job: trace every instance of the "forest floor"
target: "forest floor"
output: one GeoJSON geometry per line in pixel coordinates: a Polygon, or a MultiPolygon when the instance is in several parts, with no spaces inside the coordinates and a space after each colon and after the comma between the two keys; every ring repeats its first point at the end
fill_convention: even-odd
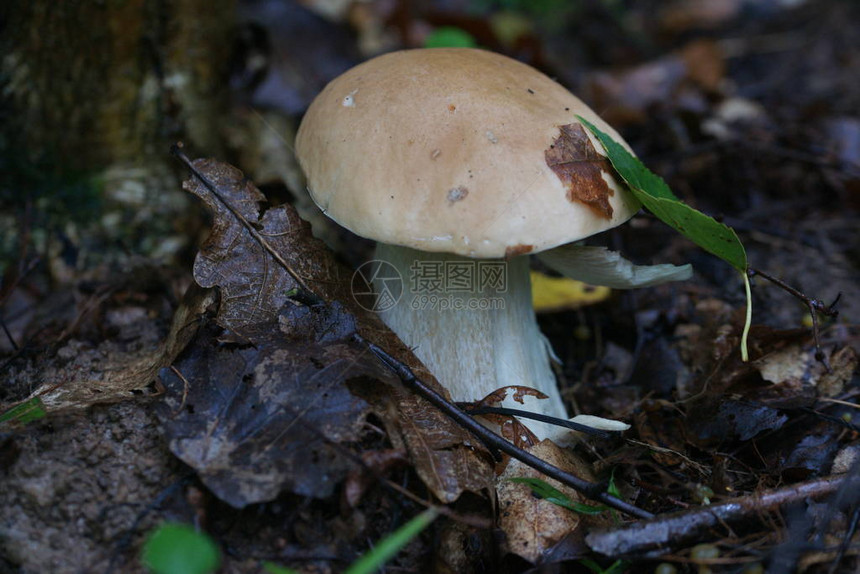
{"type": "MultiPolygon", "coordinates": [[[[736,229],[753,267],[778,278],[828,307],[838,296],[838,318],[818,314],[818,348],[809,310],[803,301],[761,277],[754,278],[750,363],[741,362],[738,349],[745,311],[744,285],[737,271],[691,244],[646,212],[601,239],[637,262],[693,263],[694,279],[638,291],[616,292],[594,304],[539,315],[540,324],[561,362],[556,373],[571,410],[629,422],[624,438],[584,440],[572,449],[599,481],[614,480],[626,500],[658,516],[738,499],[749,505],[737,517],[651,549],[621,550],[618,534],[600,548],[582,525],[542,548],[538,559],[512,551],[514,532],[501,524],[492,494],[470,490],[393,560],[390,571],[526,572],[540,564],[545,572],[606,569],[623,555],[616,571],[650,571],[667,562],[679,572],[851,572],[860,564],[857,493],[841,492],[832,476],[860,477],[857,361],[860,345],[860,5],[836,1],[785,2],[712,0],[708,2],[577,3],[561,17],[557,2],[511,3],[509,27],[492,21],[490,3],[444,2],[438,8],[394,9],[379,1],[327,20],[293,3],[242,2],[243,19],[256,20],[242,49],[269,33],[269,75],[264,79],[237,70],[235,115],[281,119],[295,128],[302,112],[326,81],[376,48],[420,47],[428,30],[452,25],[489,47],[532,64],[570,88],[622,134],[643,162],[663,178],[682,200],[736,229]],[[785,496],[784,506],[767,506],[760,498],[771,493],[785,496]],[[285,12],[282,20],[262,18],[275,3],[285,12]]],[[[190,257],[167,265],[141,256],[128,258],[123,265],[68,270],[59,278],[55,266],[25,250],[6,266],[0,297],[0,414],[30,398],[43,400],[28,413],[0,420],[0,572],[143,572],[138,557],[146,534],[166,519],[193,524],[208,532],[222,550],[223,572],[260,572],[265,560],[313,573],[341,571],[439,493],[415,467],[407,432],[399,439],[374,396],[329,407],[340,417],[361,417],[365,424],[332,450],[321,447],[255,482],[244,473],[260,472],[255,460],[194,458],[194,436],[217,432],[199,415],[227,412],[223,387],[212,395],[193,395],[193,377],[216,384],[268,360],[269,336],[243,324],[226,336],[215,301],[194,290],[190,257]],[[178,308],[188,313],[195,330],[170,331],[178,308]],[[316,470],[317,485],[301,473],[300,464],[316,470]]],[[[307,203],[294,178],[265,176],[261,154],[233,142],[234,157],[223,158],[248,173],[273,203],[307,203]]],[[[355,267],[369,257],[370,243],[342,233],[316,215],[313,230],[336,249],[331,259],[355,267]]],[[[610,530],[628,521],[615,515],[596,524],[610,530]]],[[[304,360],[294,348],[288,362],[299,373],[304,360]]],[[[347,353],[351,350],[322,345],[313,352],[347,353]]],[[[356,376],[374,377],[371,366],[357,365],[356,376]]],[[[251,437],[242,448],[264,448],[251,437]]]]}

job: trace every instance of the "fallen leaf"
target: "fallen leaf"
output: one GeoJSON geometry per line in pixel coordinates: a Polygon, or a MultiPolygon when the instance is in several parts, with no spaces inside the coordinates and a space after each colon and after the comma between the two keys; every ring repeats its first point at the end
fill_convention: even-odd
{"type": "Polygon", "coordinates": [[[747,440],[765,431],[779,429],[789,420],[788,416],[773,408],[763,405],[731,400],[725,400],[719,404],[715,415],[707,417],[695,417],[696,410],[692,410],[694,420],[690,422],[689,428],[695,432],[701,440],[707,440],[722,441],[729,437],[734,436],[743,441],[747,440]]]}
{"type": "Polygon", "coordinates": [[[372,405],[376,414],[380,416],[393,446],[407,451],[416,471],[422,480],[439,499],[446,503],[455,501],[463,491],[479,492],[492,489],[494,476],[486,455],[477,441],[435,409],[418,397],[401,386],[384,386],[365,381],[353,381],[350,385],[351,390],[372,405]]]}
{"type": "Polygon", "coordinates": [[[524,397],[528,396],[540,399],[548,399],[547,395],[531,387],[519,385],[509,385],[495,390],[481,399],[472,403],[468,403],[472,406],[491,406],[496,407],[500,406],[510,392],[513,392],[511,399],[524,405],[524,397]]]}
{"type": "Polygon", "coordinates": [[[833,397],[841,393],[846,385],[850,382],[852,377],[857,370],[859,360],[857,351],[850,347],[844,347],[834,352],[829,358],[831,369],[828,373],[820,361],[815,362],[816,369],[819,371],[820,375],[816,380],[816,387],[821,395],[827,397],[833,397]]]}
{"type": "Polygon", "coordinates": [[[545,162],[567,188],[567,200],[584,204],[601,217],[611,219],[614,211],[608,199],[615,194],[604,179],[602,174],[612,174],[613,170],[607,158],[597,152],[580,123],[559,126],[560,134],[545,152],[545,162]]]}
{"type": "MultiPolygon", "coordinates": [[[[356,441],[370,408],[366,402],[350,393],[343,383],[346,378],[366,377],[378,380],[386,376],[371,358],[346,341],[320,343],[312,339],[302,343],[283,345],[277,323],[270,323],[253,334],[254,346],[223,345],[219,340],[220,329],[205,328],[191,347],[173,367],[164,371],[161,377],[167,392],[157,411],[163,423],[171,452],[197,471],[201,479],[215,495],[236,508],[273,499],[283,490],[318,498],[329,496],[336,485],[356,464],[352,457],[358,457],[344,443],[356,441]]],[[[286,307],[284,313],[295,313],[295,308],[286,307]]]]}
{"type": "Polygon", "coordinates": [[[213,229],[201,247],[195,260],[193,272],[195,281],[202,287],[218,287],[221,293],[221,303],[216,318],[217,323],[243,337],[246,328],[271,321],[290,299],[290,292],[299,285],[278,263],[264,246],[253,238],[248,230],[228,207],[228,203],[284,260],[300,277],[318,277],[326,280],[310,287],[324,300],[346,299],[345,283],[351,275],[336,265],[321,243],[312,239],[309,229],[292,208],[280,207],[267,210],[260,218],[260,205],[266,197],[234,167],[212,160],[193,161],[195,169],[204,174],[219,192],[222,202],[196,177],[183,182],[183,188],[199,197],[213,213],[213,229]]]}
{"type": "Polygon", "coordinates": [[[806,374],[807,366],[811,357],[809,352],[804,353],[797,344],[769,354],[755,361],[754,365],[761,374],[764,380],[773,383],[781,383],[790,379],[801,379],[806,374]]]}
{"type": "MultiPolygon", "coordinates": [[[[519,448],[528,449],[540,442],[536,435],[514,415],[486,413],[477,417],[491,425],[495,425],[499,434],[519,448]]],[[[467,410],[471,408],[490,407],[501,407],[509,392],[513,392],[511,399],[520,404],[525,404],[524,397],[532,397],[539,400],[544,400],[548,398],[545,394],[533,388],[519,385],[511,385],[497,389],[479,400],[471,403],[460,403],[467,406],[467,410]]]]}
{"type": "MultiPolygon", "coordinates": [[[[545,552],[578,527],[583,520],[583,516],[548,500],[534,496],[530,487],[526,484],[511,482],[511,478],[537,478],[545,481],[574,503],[589,503],[584,497],[574,490],[546,477],[539,472],[517,460],[511,459],[499,477],[497,493],[499,504],[499,525],[506,536],[507,550],[533,563],[537,563],[545,552]]],[[[551,464],[587,480],[593,480],[591,465],[580,459],[569,450],[560,447],[547,439],[526,450],[532,454],[551,464]]]]}
{"type": "Polygon", "coordinates": [[[764,380],[776,385],[798,389],[805,387],[810,390],[815,388],[819,396],[830,397],[838,395],[850,379],[856,369],[858,361],[857,353],[850,347],[844,347],[835,352],[830,359],[831,367],[829,371],[823,363],[815,359],[813,349],[804,348],[797,343],[764,355],[753,363],[764,380]]]}
{"type": "Polygon", "coordinates": [[[681,49],[679,54],[685,65],[688,79],[707,92],[717,92],[725,76],[726,68],[724,55],[718,44],[711,40],[701,39],[690,42],[681,49]]]}
{"type": "Polygon", "coordinates": [[[201,315],[214,301],[213,294],[198,288],[192,288],[187,292],[175,314],[170,331],[164,341],[154,349],[144,347],[137,351],[119,352],[110,347],[110,341],[94,348],[71,341],[66,347],[72,357],[70,361],[61,355],[41,367],[40,377],[43,383],[21,404],[29,404],[34,400],[48,414],[85,409],[97,404],[113,403],[153,394],[148,388],[158,377],[159,370],[172,363],[194,336],[201,315]]]}
{"type": "MultiPolygon", "coordinates": [[[[340,265],[288,203],[260,213],[261,194],[237,168],[211,160],[196,160],[191,164],[217,191],[217,196],[198,176],[184,183],[185,189],[199,196],[214,213],[214,228],[195,261],[194,276],[201,285],[218,288],[222,299],[214,321],[227,331],[218,337],[222,345],[233,345],[232,353],[205,352],[186,374],[183,365],[176,366],[185,378],[198,372],[219,373],[221,377],[202,377],[198,383],[222,388],[219,398],[200,395],[210,411],[219,404],[225,409],[216,426],[210,418],[205,428],[220,437],[221,453],[188,452],[171,433],[171,446],[178,455],[198,470],[215,492],[238,504],[272,496],[278,487],[325,497],[332,485],[346,476],[351,466],[332,455],[345,444],[360,440],[358,431],[371,411],[380,418],[395,448],[402,448],[431,492],[444,503],[455,500],[464,490],[479,492],[492,486],[493,473],[487,453],[463,430],[434,407],[405,390],[387,371],[371,368],[377,364],[366,349],[353,342],[355,332],[384,349],[409,366],[427,384],[442,394],[448,394],[407,348],[375,315],[358,306],[350,292],[351,271],[340,265]],[[313,435],[329,445],[314,443],[317,465],[303,465],[303,457],[283,454],[303,449],[313,435]],[[299,280],[323,302],[308,307],[290,298],[302,287],[299,280]],[[310,382],[321,383],[328,394],[307,402],[310,382]],[[247,410],[267,396],[273,405],[257,406],[270,416],[247,410]],[[314,488],[303,470],[327,478],[314,488]],[[335,434],[326,434],[333,416],[340,419],[335,434]],[[256,436],[271,439],[271,447],[265,449],[256,436]],[[244,356],[240,366],[234,353],[244,356]]],[[[178,420],[171,428],[191,438],[204,422],[181,408],[175,416],[189,419],[187,432],[178,420]]],[[[171,401],[176,404],[179,387],[171,380],[171,401]]]]}
{"type": "Polygon", "coordinates": [[[531,271],[532,302],[536,313],[546,313],[579,308],[606,300],[612,291],[607,287],[599,286],[592,286],[586,283],[565,277],[552,277],[536,271],[531,271]]]}

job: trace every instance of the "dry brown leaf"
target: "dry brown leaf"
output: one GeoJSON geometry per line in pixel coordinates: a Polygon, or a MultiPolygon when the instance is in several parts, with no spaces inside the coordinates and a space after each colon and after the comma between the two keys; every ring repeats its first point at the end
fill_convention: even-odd
{"type": "Polygon", "coordinates": [[[701,39],[689,43],[680,50],[679,56],[685,63],[687,78],[699,87],[708,92],[717,92],[726,74],[726,67],[725,56],[717,43],[711,40],[701,39]]]}
{"type": "MultiPolygon", "coordinates": [[[[537,436],[525,425],[513,415],[486,413],[478,416],[484,421],[496,426],[499,434],[519,448],[527,449],[539,443],[537,436]]],[[[470,403],[462,403],[468,408],[493,407],[499,407],[509,393],[513,393],[511,398],[515,401],[524,404],[523,397],[528,396],[546,400],[548,396],[534,388],[518,385],[509,385],[496,390],[477,401],[470,403]]]]}
{"type": "MultiPolygon", "coordinates": [[[[362,398],[382,420],[395,447],[403,446],[417,472],[436,497],[445,502],[455,500],[464,490],[481,491],[492,486],[493,473],[485,451],[474,443],[471,436],[435,408],[406,391],[388,373],[378,372],[372,377],[366,369],[373,361],[366,350],[350,342],[355,331],[408,365],[426,383],[442,394],[447,394],[404,344],[373,314],[358,306],[350,292],[351,271],[340,265],[289,205],[271,208],[259,216],[260,193],[238,169],[212,160],[195,160],[192,166],[212,183],[223,201],[196,177],[186,182],[183,187],[201,198],[215,214],[215,226],[195,262],[194,277],[201,285],[219,287],[222,296],[216,322],[231,332],[230,340],[251,343],[261,353],[272,353],[271,345],[287,353],[291,360],[297,360],[304,345],[318,345],[321,351],[332,345],[342,345],[340,359],[357,365],[355,372],[338,373],[338,385],[349,383],[354,396],[362,398]],[[289,298],[300,285],[285,269],[286,265],[324,302],[321,306],[305,307],[289,298]],[[260,328],[264,326],[281,331],[277,340],[261,337],[260,328]],[[223,202],[227,202],[248,222],[243,224],[223,202]],[[282,266],[274,257],[272,251],[284,262],[282,266]]],[[[302,411],[293,414],[307,422],[312,412],[302,411]]],[[[364,411],[359,409],[348,415],[364,420],[364,411]]],[[[256,372],[247,382],[252,386],[259,384],[256,372]]],[[[349,436],[337,436],[337,442],[349,442],[349,436]]],[[[323,361],[319,367],[326,370],[333,366],[323,361]]],[[[293,402],[289,393],[279,400],[293,402]]]]}
{"type": "MultiPolygon", "coordinates": [[[[167,391],[157,410],[173,453],[191,467],[214,494],[236,508],[272,500],[285,489],[304,496],[322,498],[331,495],[336,484],[356,467],[356,455],[347,446],[358,439],[370,406],[349,392],[343,380],[354,377],[377,379],[385,376],[369,355],[364,355],[347,341],[326,341],[324,329],[308,329],[308,340],[285,345],[277,323],[272,321],[251,334],[254,345],[223,344],[214,325],[202,330],[196,341],[173,367],[161,376],[167,391]]],[[[328,321],[320,321],[319,327],[337,327],[337,313],[328,321]]],[[[305,308],[287,307],[284,313],[297,313],[305,308]]]]}
{"type": "MultiPolygon", "coordinates": [[[[499,477],[497,490],[500,526],[507,538],[507,550],[533,563],[538,562],[544,553],[571,532],[578,528],[583,519],[582,515],[535,496],[528,485],[509,481],[508,479],[524,477],[544,480],[567,496],[573,502],[589,503],[582,495],[552,479],[548,479],[538,471],[512,458],[499,477]]],[[[593,480],[591,465],[580,459],[569,450],[563,449],[547,439],[528,449],[531,454],[566,471],[589,481],[593,480]]]]}
{"type": "Polygon", "coordinates": [[[816,388],[820,396],[831,397],[839,394],[856,369],[858,360],[857,354],[850,346],[839,349],[830,359],[831,369],[829,373],[824,364],[814,358],[814,351],[795,344],[766,355],[757,360],[753,364],[764,380],[774,384],[798,388],[811,385],[816,388]]]}
{"type": "Polygon", "coordinates": [[[582,124],[577,123],[560,126],[560,134],[545,152],[545,161],[566,187],[568,201],[583,203],[602,218],[611,219],[613,212],[609,199],[614,193],[602,176],[603,173],[612,174],[613,170],[607,158],[597,152],[584,130],[582,124]]]}
{"type": "Polygon", "coordinates": [[[547,395],[533,388],[520,385],[509,385],[498,389],[487,395],[483,398],[471,404],[473,406],[499,406],[507,396],[509,392],[513,392],[512,399],[520,404],[524,404],[523,397],[528,396],[540,399],[548,399],[547,395]]]}
{"type": "Polygon", "coordinates": [[[198,288],[189,290],[174,316],[170,332],[164,342],[156,348],[127,353],[103,352],[99,347],[79,350],[75,354],[73,365],[63,362],[47,364],[41,374],[43,382],[27,399],[39,398],[47,413],[84,409],[96,404],[112,403],[136,398],[149,393],[144,390],[156,380],[159,370],[172,363],[193,337],[196,331],[200,316],[214,301],[213,294],[198,288]]]}

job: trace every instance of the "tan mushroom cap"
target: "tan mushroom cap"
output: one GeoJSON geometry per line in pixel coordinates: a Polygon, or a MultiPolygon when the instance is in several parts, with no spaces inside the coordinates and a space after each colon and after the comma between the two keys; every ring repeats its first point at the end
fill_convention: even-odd
{"type": "Polygon", "coordinates": [[[617,133],[576,97],[542,73],[513,59],[481,49],[414,49],[386,54],[357,66],[332,81],[311,104],[297,134],[296,151],[314,200],[330,218],[363,237],[431,252],[448,252],[470,257],[493,258],[540,251],[587,237],[625,222],[640,208],[638,202],[611,176],[599,142],[575,118],[579,114],[621,142],[617,133]],[[559,140],[563,130],[575,139],[559,140]],[[561,163],[554,170],[548,163],[561,163]]]}

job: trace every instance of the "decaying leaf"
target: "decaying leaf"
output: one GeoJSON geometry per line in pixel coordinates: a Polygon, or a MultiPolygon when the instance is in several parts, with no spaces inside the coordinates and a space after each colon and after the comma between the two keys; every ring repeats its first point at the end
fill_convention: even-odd
{"type": "Polygon", "coordinates": [[[372,404],[376,413],[382,418],[390,439],[396,448],[403,448],[408,452],[417,473],[430,490],[443,502],[452,502],[464,491],[479,492],[493,487],[493,474],[486,458],[477,456],[474,450],[479,445],[478,441],[443,417],[440,412],[407,390],[397,385],[389,386],[371,385],[369,381],[357,381],[350,384],[351,389],[372,404]]]}
{"type": "MultiPolygon", "coordinates": [[[[748,464],[764,466],[771,473],[797,480],[824,472],[829,466],[844,430],[838,421],[838,413],[826,399],[843,392],[857,367],[857,353],[850,347],[836,348],[828,357],[832,371],[815,358],[810,332],[805,329],[780,330],[754,325],[751,335],[752,361],[745,363],[732,351],[737,334],[737,327],[723,322],[732,320],[732,315],[715,300],[699,302],[698,311],[706,318],[704,326],[680,331],[682,353],[701,370],[695,384],[685,389],[684,418],[679,420],[668,408],[637,416],[637,426],[643,439],[656,447],[669,447],[669,451],[655,452],[652,456],[666,465],[689,464],[684,455],[688,444],[715,453],[731,450],[734,456],[748,464]]],[[[711,482],[735,488],[739,479],[724,475],[718,480],[712,477],[711,482]]]]}
{"type": "MultiPolygon", "coordinates": [[[[520,448],[527,449],[541,442],[535,434],[515,416],[502,414],[481,414],[480,418],[497,426],[499,434],[520,448]]],[[[519,385],[510,385],[498,389],[479,400],[468,404],[469,408],[492,407],[500,407],[508,394],[512,393],[511,399],[521,404],[525,404],[524,397],[529,397],[539,400],[547,400],[547,395],[533,388],[519,385]]]]}
{"type": "MultiPolygon", "coordinates": [[[[161,377],[168,391],[158,408],[173,453],[194,469],[213,493],[235,507],[272,500],[284,489],[306,496],[325,498],[356,464],[348,447],[340,444],[355,441],[370,407],[366,402],[350,393],[344,384],[345,379],[364,377],[379,379],[387,377],[368,355],[364,355],[346,340],[321,342],[325,333],[308,332],[308,341],[285,345],[277,322],[259,325],[253,336],[254,346],[223,345],[218,339],[220,331],[210,327],[201,333],[195,343],[171,369],[166,369],[161,377]]],[[[284,307],[283,314],[292,315],[306,308],[284,307]]]]}
{"type": "Polygon", "coordinates": [[[107,352],[99,348],[74,348],[78,345],[73,341],[67,346],[74,365],[61,359],[45,365],[41,373],[42,383],[23,403],[37,400],[47,414],[85,409],[95,404],[113,403],[152,393],[145,390],[155,380],[160,369],[172,362],[186,346],[195,334],[200,315],[213,303],[213,294],[194,287],[188,291],[174,316],[170,332],[164,341],[154,349],[144,348],[135,352],[107,352]]]}
{"type": "Polygon", "coordinates": [[[566,187],[568,201],[583,203],[602,218],[611,219],[614,211],[608,199],[615,193],[604,180],[602,174],[612,174],[613,170],[607,158],[596,151],[580,123],[560,126],[560,134],[545,152],[545,161],[566,187]]]}
{"type": "Polygon", "coordinates": [[[830,371],[822,362],[815,359],[813,350],[803,348],[798,343],[765,355],[756,361],[754,365],[764,380],[777,385],[792,386],[799,388],[805,385],[815,388],[819,396],[830,397],[838,395],[857,367],[858,360],[857,353],[850,347],[845,347],[835,352],[830,359],[830,371]]]}
{"type": "Polygon", "coordinates": [[[736,437],[744,442],[765,431],[780,429],[789,420],[788,416],[776,409],[764,405],[734,400],[723,400],[716,407],[716,414],[706,417],[700,417],[697,421],[690,424],[691,428],[697,431],[698,438],[704,441],[710,440],[717,441],[724,440],[729,437],[736,437]]]}
{"type": "Polygon", "coordinates": [[[283,488],[317,497],[327,495],[335,483],[344,478],[354,464],[341,455],[357,440],[367,414],[373,411],[382,421],[395,448],[403,447],[416,471],[436,497],[445,502],[454,501],[464,490],[479,491],[492,486],[493,472],[485,452],[462,430],[436,409],[406,391],[391,376],[379,370],[367,350],[354,342],[355,332],[396,356],[439,393],[446,393],[400,340],[374,315],[357,306],[348,287],[352,272],[339,264],[288,204],[258,213],[262,194],[234,167],[211,160],[197,160],[191,163],[199,175],[183,184],[215,212],[214,228],[195,261],[194,276],[201,285],[219,288],[222,300],[214,321],[226,330],[218,338],[202,337],[165,381],[170,393],[163,415],[174,453],[194,467],[217,495],[238,506],[273,497],[283,488]],[[301,286],[295,275],[323,302],[309,307],[290,298],[301,286]],[[183,397],[201,402],[190,411],[183,405],[183,397]],[[199,177],[205,178],[218,193],[214,193],[199,177]]]}
{"type": "Polygon", "coordinates": [[[509,393],[513,393],[511,398],[516,402],[524,405],[524,397],[528,396],[540,399],[548,399],[547,395],[531,387],[519,385],[509,385],[498,389],[494,391],[478,401],[474,402],[474,406],[499,406],[509,393]]]}
{"type": "MultiPolygon", "coordinates": [[[[579,493],[547,477],[518,461],[512,459],[501,474],[497,491],[499,503],[500,528],[506,533],[508,550],[533,563],[537,563],[545,552],[579,526],[584,516],[533,495],[530,487],[525,484],[510,482],[509,478],[541,478],[575,502],[587,502],[579,493]]],[[[576,457],[570,450],[562,449],[549,440],[545,440],[527,450],[536,456],[562,469],[588,480],[593,480],[591,465],[576,457]]]]}
{"type": "Polygon", "coordinates": [[[183,188],[199,197],[213,213],[213,227],[210,235],[201,247],[194,265],[194,280],[203,287],[219,287],[221,294],[221,304],[216,319],[219,324],[242,336],[245,328],[271,321],[290,299],[290,292],[299,285],[277,262],[263,244],[253,238],[247,228],[225,204],[228,204],[255,229],[270,247],[301,277],[319,279],[310,288],[325,300],[348,300],[348,280],[351,274],[336,264],[322,243],[313,239],[308,225],[300,219],[294,209],[284,207],[267,210],[261,217],[259,208],[266,198],[237,168],[212,160],[195,160],[194,165],[216,188],[224,201],[219,200],[197,177],[185,181],[183,188]]]}

